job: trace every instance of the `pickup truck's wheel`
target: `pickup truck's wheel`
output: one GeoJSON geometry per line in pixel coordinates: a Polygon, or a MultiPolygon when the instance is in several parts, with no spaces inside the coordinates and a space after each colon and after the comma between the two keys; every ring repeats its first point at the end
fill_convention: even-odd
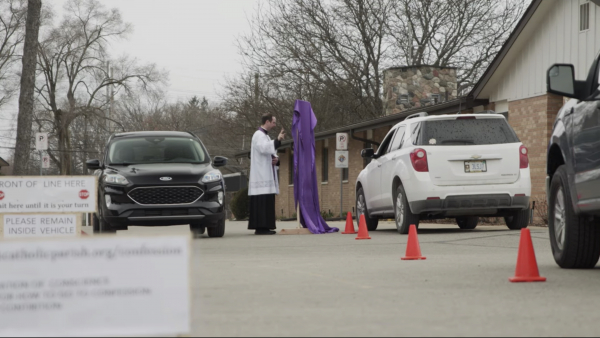
{"type": "Polygon", "coordinates": [[[219,221],[216,227],[211,227],[207,228],[208,236],[212,238],[219,237],[223,237],[225,233],[225,219],[224,219],[220,221],[219,221]]]}
{"type": "Polygon", "coordinates": [[[559,167],[552,179],[550,188],[549,207],[549,229],[551,246],[555,261],[561,268],[576,268],[589,269],[595,267],[600,257],[600,225],[595,224],[587,216],[577,216],[573,209],[572,199],[569,188],[566,169],[565,165],[559,167]]]}
{"type": "Polygon", "coordinates": [[[407,198],[404,188],[401,185],[397,188],[394,201],[395,219],[397,230],[400,234],[409,234],[410,225],[413,224],[418,228],[420,217],[418,214],[413,214],[410,209],[407,198]]]}
{"type": "Polygon", "coordinates": [[[370,218],[367,207],[363,188],[360,188],[357,193],[356,202],[356,215],[357,225],[359,225],[361,215],[364,215],[368,231],[375,231],[378,227],[379,218],[370,218]]]}
{"type": "Polygon", "coordinates": [[[511,230],[518,230],[522,229],[527,228],[530,216],[531,209],[527,208],[526,210],[521,210],[514,212],[514,214],[510,216],[504,217],[507,227],[511,230]]]}
{"type": "Polygon", "coordinates": [[[469,216],[467,217],[457,217],[456,220],[457,223],[461,230],[472,230],[476,228],[478,224],[479,218],[480,217],[473,216],[469,216]]]}

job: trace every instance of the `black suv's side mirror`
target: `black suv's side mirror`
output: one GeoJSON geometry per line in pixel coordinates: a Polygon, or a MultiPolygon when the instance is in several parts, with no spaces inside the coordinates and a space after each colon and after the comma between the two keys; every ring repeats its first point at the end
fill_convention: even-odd
{"type": "Polygon", "coordinates": [[[370,148],[366,148],[368,149],[363,149],[361,152],[361,157],[366,158],[374,158],[375,156],[374,149],[370,148]]]}
{"type": "Polygon", "coordinates": [[[216,167],[222,167],[226,165],[227,165],[228,159],[228,158],[220,156],[215,156],[213,160],[213,166],[216,167]]]}
{"type": "Polygon", "coordinates": [[[86,163],[86,165],[87,169],[92,170],[96,170],[101,169],[101,165],[99,160],[95,159],[91,160],[88,160],[86,163]]]}

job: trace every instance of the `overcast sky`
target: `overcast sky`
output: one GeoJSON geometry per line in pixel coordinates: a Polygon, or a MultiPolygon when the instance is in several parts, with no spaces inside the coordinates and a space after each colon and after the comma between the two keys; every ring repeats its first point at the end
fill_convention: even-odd
{"type": "MultiPolygon", "coordinates": [[[[236,37],[248,30],[248,18],[252,17],[259,1],[255,0],[100,0],[106,7],[119,9],[125,21],[133,24],[134,30],[129,39],[112,45],[112,56],[127,54],[136,58],[145,63],[155,63],[161,68],[170,71],[170,80],[169,95],[172,100],[187,99],[195,95],[200,97],[205,96],[210,100],[217,100],[217,92],[227,76],[232,77],[241,72],[241,61],[236,45],[236,37]]],[[[3,138],[14,123],[9,117],[17,111],[16,103],[1,110],[0,118],[0,146],[14,146],[14,140],[3,138]]],[[[66,0],[51,0],[56,14],[61,16],[61,9],[66,0]]],[[[7,149],[0,149],[0,156],[7,156],[7,149]]]]}

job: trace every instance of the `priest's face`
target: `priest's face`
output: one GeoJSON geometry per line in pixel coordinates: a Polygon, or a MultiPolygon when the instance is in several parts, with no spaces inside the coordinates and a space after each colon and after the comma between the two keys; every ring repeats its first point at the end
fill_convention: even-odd
{"type": "Polygon", "coordinates": [[[265,130],[269,131],[274,128],[276,127],[276,117],[274,117],[273,116],[272,121],[267,121],[263,127],[265,130]]]}

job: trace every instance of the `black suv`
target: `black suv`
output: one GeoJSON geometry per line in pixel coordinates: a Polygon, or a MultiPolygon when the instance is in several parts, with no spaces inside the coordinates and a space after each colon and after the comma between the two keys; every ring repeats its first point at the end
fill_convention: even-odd
{"type": "Polygon", "coordinates": [[[547,79],[548,92],[573,98],[562,107],[557,116],[549,144],[547,162],[547,185],[548,215],[551,245],[555,260],[561,268],[594,268],[600,257],[600,81],[600,55],[592,65],[586,81],[575,81],[573,65],[566,64],[555,64],[548,70],[547,79]]]}
{"type": "Polygon", "coordinates": [[[194,134],[183,132],[159,132],[153,131],[114,134],[110,138],[106,146],[103,160],[91,160],[86,163],[88,169],[95,170],[94,174],[98,177],[98,213],[93,216],[94,232],[103,233],[126,230],[129,225],[146,226],[190,225],[193,232],[198,235],[203,234],[206,229],[210,237],[223,237],[225,230],[225,210],[224,205],[225,185],[222,174],[214,167],[221,167],[227,164],[227,158],[215,157],[212,161],[202,142],[194,134]]]}

